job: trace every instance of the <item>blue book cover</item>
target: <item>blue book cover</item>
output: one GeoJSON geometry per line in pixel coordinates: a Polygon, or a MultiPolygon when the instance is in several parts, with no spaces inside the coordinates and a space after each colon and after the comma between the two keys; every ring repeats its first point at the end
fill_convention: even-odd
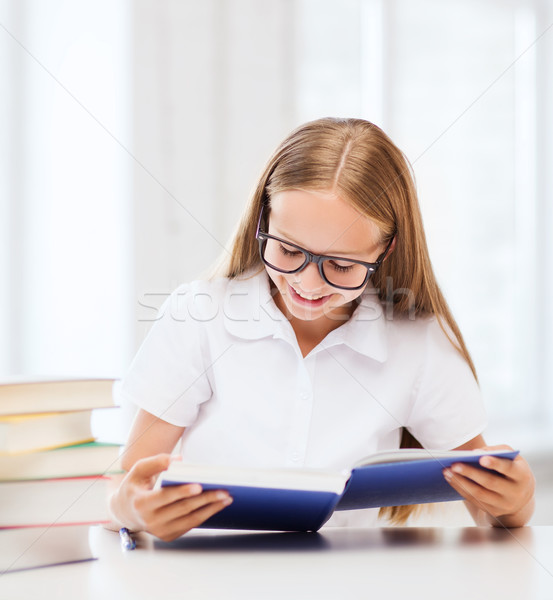
{"type": "Polygon", "coordinates": [[[227,490],[233,499],[233,503],[207,520],[202,526],[206,528],[288,531],[317,531],[330,517],[335,510],[347,510],[457,500],[462,497],[444,480],[442,470],[456,462],[470,463],[478,466],[478,459],[487,453],[514,460],[519,451],[470,452],[436,452],[425,450],[400,449],[371,456],[350,471],[334,472],[310,469],[260,469],[188,464],[175,461],[161,477],[161,487],[189,483],[200,483],[204,490],[219,489],[227,490]]]}
{"type": "MultiPolygon", "coordinates": [[[[330,517],[340,496],[336,493],[328,491],[315,491],[239,486],[228,485],[224,487],[233,499],[233,503],[210,518],[200,526],[205,528],[226,529],[269,530],[278,531],[317,531],[330,517]]],[[[204,490],[215,489],[221,489],[221,485],[203,484],[204,490]]]]}
{"type": "MultiPolygon", "coordinates": [[[[442,471],[456,462],[461,462],[479,466],[478,462],[482,454],[468,455],[447,457],[442,455],[423,459],[371,464],[354,468],[344,490],[334,510],[349,510],[353,509],[416,504],[457,500],[463,499],[456,490],[449,485],[443,476],[442,471]]],[[[519,451],[503,451],[497,454],[504,458],[514,459],[519,451]]]]}

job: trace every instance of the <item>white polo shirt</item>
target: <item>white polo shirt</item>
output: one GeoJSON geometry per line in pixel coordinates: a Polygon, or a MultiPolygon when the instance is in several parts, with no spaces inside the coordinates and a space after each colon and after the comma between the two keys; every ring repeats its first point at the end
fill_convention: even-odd
{"type": "MultiPolygon", "coordinates": [[[[121,397],[168,422],[186,428],[183,438],[183,454],[186,461],[262,467],[345,468],[371,452],[399,447],[401,426],[407,427],[426,449],[453,449],[481,433],[487,423],[479,388],[465,360],[449,341],[434,317],[409,319],[386,314],[373,288],[368,286],[351,318],[332,332],[304,358],[291,325],[273,302],[267,274],[264,270],[232,280],[196,281],[179,287],[165,303],[121,385],[121,397]]],[[[374,523],[375,511],[350,511],[365,514],[363,524],[374,523]]]]}

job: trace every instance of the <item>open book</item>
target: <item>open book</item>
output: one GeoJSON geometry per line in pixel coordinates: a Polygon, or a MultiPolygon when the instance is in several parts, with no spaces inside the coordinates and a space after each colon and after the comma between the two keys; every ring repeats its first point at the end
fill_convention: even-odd
{"type": "Polygon", "coordinates": [[[226,489],[233,498],[233,503],[207,520],[201,527],[212,528],[293,531],[317,531],[330,517],[335,510],[344,510],[458,500],[462,497],[445,481],[442,470],[457,462],[469,463],[480,467],[478,461],[481,456],[492,455],[514,460],[519,451],[435,451],[424,449],[401,449],[376,453],[358,462],[351,470],[335,471],[312,469],[262,469],[190,464],[174,461],[160,477],[162,487],[187,483],[200,483],[204,490],[226,489]]]}

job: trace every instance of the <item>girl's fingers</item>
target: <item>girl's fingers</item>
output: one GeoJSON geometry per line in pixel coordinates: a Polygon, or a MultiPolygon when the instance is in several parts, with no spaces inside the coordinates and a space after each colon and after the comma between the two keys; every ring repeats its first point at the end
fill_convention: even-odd
{"type": "Polygon", "coordinates": [[[490,456],[484,456],[479,460],[479,464],[487,469],[493,470],[509,478],[518,465],[515,461],[519,460],[519,457],[517,457],[513,460],[502,458],[490,456]]]}
{"type": "Polygon", "coordinates": [[[160,527],[164,532],[168,523],[187,515],[203,507],[208,504],[216,502],[225,505],[231,501],[227,492],[219,490],[198,493],[198,488],[201,492],[201,487],[196,484],[172,487],[151,491],[144,491],[136,496],[134,503],[135,511],[139,516],[144,529],[149,532],[159,536],[160,527]]]}
{"type": "Polygon", "coordinates": [[[513,514],[521,508],[522,504],[515,502],[513,505],[514,498],[512,496],[503,495],[482,487],[469,479],[459,476],[452,475],[451,479],[445,478],[451,486],[459,492],[464,499],[493,517],[498,517],[506,515],[513,514]]]}
{"type": "Polygon", "coordinates": [[[200,509],[209,504],[213,503],[226,502],[231,500],[228,492],[221,490],[211,490],[194,496],[182,498],[170,504],[167,504],[160,508],[156,516],[165,522],[169,522],[180,518],[200,509]]]}
{"type": "MultiPolygon", "coordinates": [[[[492,517],[503,519],[507,517],[511,518],[511,522],[519,523],[528,519],[521,516],[523,509],[527,513],[532,501],[535,483],[531,470],[523,457],[517,456],[514,460],[493,456],[484,456],[479,459],[479,464],[483,469],[470,464],[456,463],[443,471],[446,481],[466,500],[492,517]]],[[[510,446],[488,446],[481,450],[511,450],[510,446]]]]}
{"type": "Polygon", "coordinates": [[[133,483],[151,483],[152,478],[168,468],[171,461],[171,454],[159,454],[154,456],[141,459],[136,462],[131,469],[128,474],[129,479],[133,481],[133,483]]]}
{"type": "Polygon", "coordinates": [[[511,481],[501,476],[496,473],[487,471],[467,464],[457,463],[452,465],[448,471],[457,476],[460,476],[469,480],[477,484],[483,488],[499,493],[505,492],[510,482],[511,481]]]}
{"type": "Polygon", "coordinates": [[[152,511],[160,510],[167,506],[175,503],[181,500],[193,497],[198,496],[202,493],[202,488],[198,483],[175,486],[170,486],[153,490],[148,490],[144,492],[140,498],[137,498],[136,505],[139,510],[144,509],[152,511]]]}
{"type": "Polygon", "coordinates": [[[157,521],[152,523],[148,528],[149,532],[167,542],[171,541],[203,523],[212,516],[228,506],[233,500],[227,495],[226,500],[208,501],[206,500],[213,498],[212,492],[207,492],[196,498],[189,500],[183,500],[164,510],[157,521]],[[177,508],[174,518],[170,518],[170,511],[174,511],[177,508]]]}
{"type": "Polygon", "coordinates": [[[203,505],[193,511],[182,514],[169,522],[165,522],[150,532],[161,539],[167,541],[171,541],[203,523],[209,518],[226,507],[233,501],[229,496],[226,500],[221,500],[203,505]]]}
{"type": "Polygon", "coordinates": [[[501,495],[494,491],[486,488],[463,476],[455,475],[451,470],[447,469],[444,472],[444,476],[447,482],[464,498],[478,505],[496,506],[501,501],[501,495]]]}

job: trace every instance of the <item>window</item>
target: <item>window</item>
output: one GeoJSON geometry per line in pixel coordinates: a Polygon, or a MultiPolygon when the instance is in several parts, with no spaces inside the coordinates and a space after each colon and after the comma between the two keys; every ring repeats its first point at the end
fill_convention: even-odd
{"type": "Polygon", "coordinates": [[[63,2],[3,2],[0,17],[0,55],[3,85],[1,113],[3,140],[1,174],[2,221],[0,281],[2,330],[0,354],[0,373],[11,374],[117,376],[126,365],[130,351],[128,307],[130,299],[131,231],[128,158],[123,148],[129,138],[129,100],[128,31],[125,24],[128,13],[125,3],[85,2],[74,5],[63,2]]]}
{"type": "Polygon", "coordinates": [[[552,419],[547,363],[551,358],[551,318],[547,307],[551,301],[551,244],[547,252],[544,223],[552,217],[545,201],[545,165],[551,127],[545,116],[546,73],[551,71],[551,32],[539,38],[549,22],[537,4],[529,2],[479,2],[423,0],[415,3],[405,0],[334,3],[305,0],[299,3],[297,31],[298,122],[329,114],[354,114],[378,123],[406,153],[414,168],[432,261],[440,284],[460,326],[479,373],[481,386],[494,422],[552,419]]]}

